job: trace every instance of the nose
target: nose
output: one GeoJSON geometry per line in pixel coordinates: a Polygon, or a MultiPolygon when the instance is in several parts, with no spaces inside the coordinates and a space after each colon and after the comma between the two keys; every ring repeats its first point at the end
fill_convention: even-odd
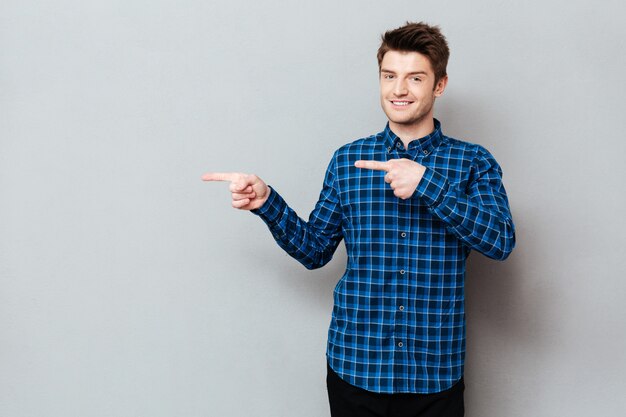
{"type": "Polygon", "coordinates": [[[408,91],[407,90],[406,86],[405,81],[399,78],[395,82],[394,86],[393,91],[396,96],[401,96],[406,95],[408,91]]]}

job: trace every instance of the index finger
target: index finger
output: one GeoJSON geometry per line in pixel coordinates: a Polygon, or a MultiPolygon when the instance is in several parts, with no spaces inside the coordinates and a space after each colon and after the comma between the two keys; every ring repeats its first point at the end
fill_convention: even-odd
{"type": "Polygon", "coordinates": [[[228,181],[233,182],[239,178],[239,174],[232,172],[210,172],[202,175],[202,180],[207,181],[228,181]]]}
{"type": "Polygon", "coordinates": [[[359,168],[371,169],[374,170],[387,171],[389,170],[388,166],[386,162],[375,161],[369,160],[359,160],[355,162],[355,166],[359,168]]]}

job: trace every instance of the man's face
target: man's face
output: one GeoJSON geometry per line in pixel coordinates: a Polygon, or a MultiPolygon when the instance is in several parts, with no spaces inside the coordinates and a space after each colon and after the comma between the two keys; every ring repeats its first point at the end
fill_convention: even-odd
{"type": "Polygon", "coordinates": [[[418,52],[403,52],[391,50],[385,54],[381,63],[380,79],[381,105],[390,122],[402,125],[408,128],[419,125],[420,123],[433,117],[433,105],[436,97],[442,94],[447,82],[447,76],[442,78],[434,89],[435,74],[428,58],[418,52]]]}

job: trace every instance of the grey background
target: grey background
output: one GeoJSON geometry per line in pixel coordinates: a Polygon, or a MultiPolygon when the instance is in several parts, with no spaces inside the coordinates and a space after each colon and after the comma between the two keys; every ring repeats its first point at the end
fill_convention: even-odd
{"type": "Polygon", "coordinates": [[[619,1],[446,2],[442,1],[337,2],[67,1],[45,2],[1,0],[0,15],[0,416],[328,416],[324,354],[334,286],[346,263],[343,244],[327,267],[309,272],[281,251],[257,216],[231,208],[227,184],[201,182],[203,172],[224,170],[256,173],[276,188],[302,217],[307,218],[318,197],[326,165],[336,147],[382,130],[387,119],[380,108],[375,54],[381,33],[411,20],[440,24],[450,44],[449,86],[435,108],[446,135],[485,145],[501,164],[517,230],[517,248],[502,264],[474,252],[468,261],[467,292],[468,339],[466,404],[468,417],[625,415],[626,350],[624,178],[625,8],[619,1]]]}

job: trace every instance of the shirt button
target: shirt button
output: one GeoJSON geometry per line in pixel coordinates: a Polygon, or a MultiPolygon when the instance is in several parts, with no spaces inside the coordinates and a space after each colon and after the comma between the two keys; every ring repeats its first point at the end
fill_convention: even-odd
{"type": "Polygon", "coordinates": [[[400,311],[404,311],[404,306],[400,305],[399,308],[400,311]]]}
{"type": "Polygon", "coordinates": [[[387,149],[388,151],[389,152],[390,152],[392,148],[390,145],[387,149]]]}
{"type": "Polygon", "coordinates": [[[404,232],[402,232],[401,235],[402,238],[406,237],[406,233],[404,232]]]}
{"type": "Polygon", "coordinates": [[[398,345],[398,347],[402,348],[403,346],[403,342],[399,341],[397,345],[398,345]]]}
{"type": "Polygon", "coordinates": [[[405,273],[405,269],[404,271],[403,269],[399,271],[401,275],[404,275],[405,273]]]}
{"type": "Polygon", "coordinates": [[[427,150],[423,150],[423,153],[426,155],[428,155],[429,151],[427,150]]]}

